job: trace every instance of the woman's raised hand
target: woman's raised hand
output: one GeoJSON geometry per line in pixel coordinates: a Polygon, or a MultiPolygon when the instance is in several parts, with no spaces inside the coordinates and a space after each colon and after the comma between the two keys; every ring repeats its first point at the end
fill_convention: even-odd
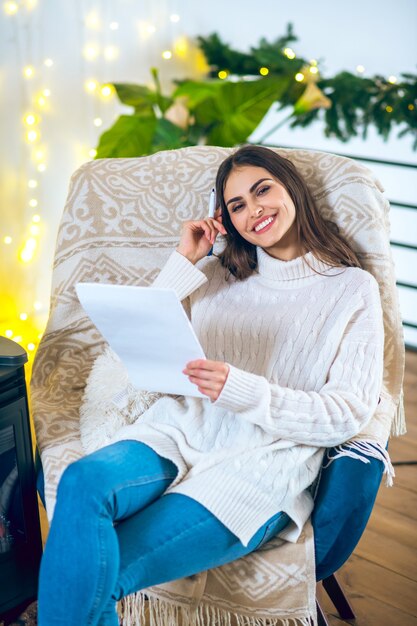
{"type": "Polygon", "coordinates": [[[208,217],[202,220],[188,221],[183,224],[180,242],[176,250],[194,264],[198,261],[206,256],[212,247],[219,233],[226,235],[226,231],[221,221],[221,215],[216,218],[208,217]]]}

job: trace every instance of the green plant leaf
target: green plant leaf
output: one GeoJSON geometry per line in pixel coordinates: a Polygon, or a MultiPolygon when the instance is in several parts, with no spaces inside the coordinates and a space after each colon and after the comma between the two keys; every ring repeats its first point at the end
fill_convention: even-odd
{"type": "Polygon", "coordinates": [[[171,105],[173,101],[172,99],[152,90],[145,86],[135,84],[123,83],[113,83],[120,101],[124,104],[135,107],[135,115],[152,115],[155,105],[159,106],[163,112],[171,105]]]}
{"type": "Polygon", "coordinates": [[[279,100],[289,83],[288,79],[282,79],[273,77],[251,81],[230,82],[222,83],[221,87],[213,97],[203,102],[193,110],[197,123],[208,126],[208,143],[221,146],[232,146],[244,142],[258,126],[273,102],[279,100]]]}
{"type": "Polygon", "coordinates": [[[185,131],[168,120],[163,118],[157,120],[152,146],[154,152],[161,150],[166,150],[180,148],[190,144],[187,140],[187,135],[185,131]]]}
{"type": "Polygon", "coordinates": [[[132,157],[150,154],[157,121],[155,115],[151,116],[121,115],[113,126],[102,134],[99,141],[96,158],[119,157],[132,157]]]}
{"type": "Polygon", "coordinates": [[[175,99],[179,97],[187,97],[187,106],[191,111],[198,105],[205,101],[215,97],[218,92],[223,86],[225,82],[218,80],[213,80],[205,83],[190,81],[185,81],[181,83],[173,93],[173,98],[175,99]]]}

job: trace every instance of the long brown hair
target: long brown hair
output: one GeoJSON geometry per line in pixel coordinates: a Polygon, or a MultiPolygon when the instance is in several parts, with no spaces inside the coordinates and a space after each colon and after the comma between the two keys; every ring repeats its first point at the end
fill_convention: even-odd
{"type": "Polygon", "coordinates": [[[224,188],[232,171],[242,166],[255,166],[264,168],[285,187],[295,206],[298,239],[305,249],[313,253],[315,257],[333,266],[361,267],[359,260],[350,246],[339,233],[338,226],[333,222],[322,217],[305,182],[296,169],[292,162],[270,149],[260,146],[247,145],[240,148],[223,161],[218,170],[216,180],[216,191],[218,202],[221,208],[223,224],[227,232],[225,249],[219,254],[220,263],[229,270],[232,275],[241,280],[251,275],[257,268],[256,246],[248,242],[241,236],[233,225],[224,198],[224,188]]]}

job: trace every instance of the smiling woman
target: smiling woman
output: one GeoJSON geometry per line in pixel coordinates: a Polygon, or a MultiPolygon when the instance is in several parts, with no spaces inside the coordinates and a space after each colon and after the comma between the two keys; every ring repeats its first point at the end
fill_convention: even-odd
{"type": "Polygon", "coordinates": [[[217,174],[216,190],[221,210],[222,222],[227,231],[225,248],[219,257],[222,264],[236,277],[242,279],[251,275],[257,269],[256,246],[260,246],[271,256],[287,262],[310,250],[321,260],[335,266],[360,267],[360,263],[355,253],[339,233],[336,224],[323,218],[317,208],[312,194],[292,163],[268,148],[247,145],[239,149],[222,163],[217,174]]]}

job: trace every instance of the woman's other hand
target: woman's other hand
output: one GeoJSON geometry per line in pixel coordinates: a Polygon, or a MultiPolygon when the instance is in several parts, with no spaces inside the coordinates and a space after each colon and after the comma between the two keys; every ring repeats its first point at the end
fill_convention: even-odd
{"type": "Polygon", "coordinates": [[[202,220],[188,221],[183,224],[180,242],[176,250],[194,264],[198,261],[206,256],[212,247],[219,233],[226,235],[226,231],[221,222],[221,218],[212,218],[208,217],[202,220]]]}
{"type": "Polygon", "coordinates": [[[183,371],[188,377],[190,381],[197,386],[199,391],[210,398],[212,402],[217,400],[225,384],[229,371],[229,366],[223,362],[202,359],[198,359],[188,363],[183,371]]]}

